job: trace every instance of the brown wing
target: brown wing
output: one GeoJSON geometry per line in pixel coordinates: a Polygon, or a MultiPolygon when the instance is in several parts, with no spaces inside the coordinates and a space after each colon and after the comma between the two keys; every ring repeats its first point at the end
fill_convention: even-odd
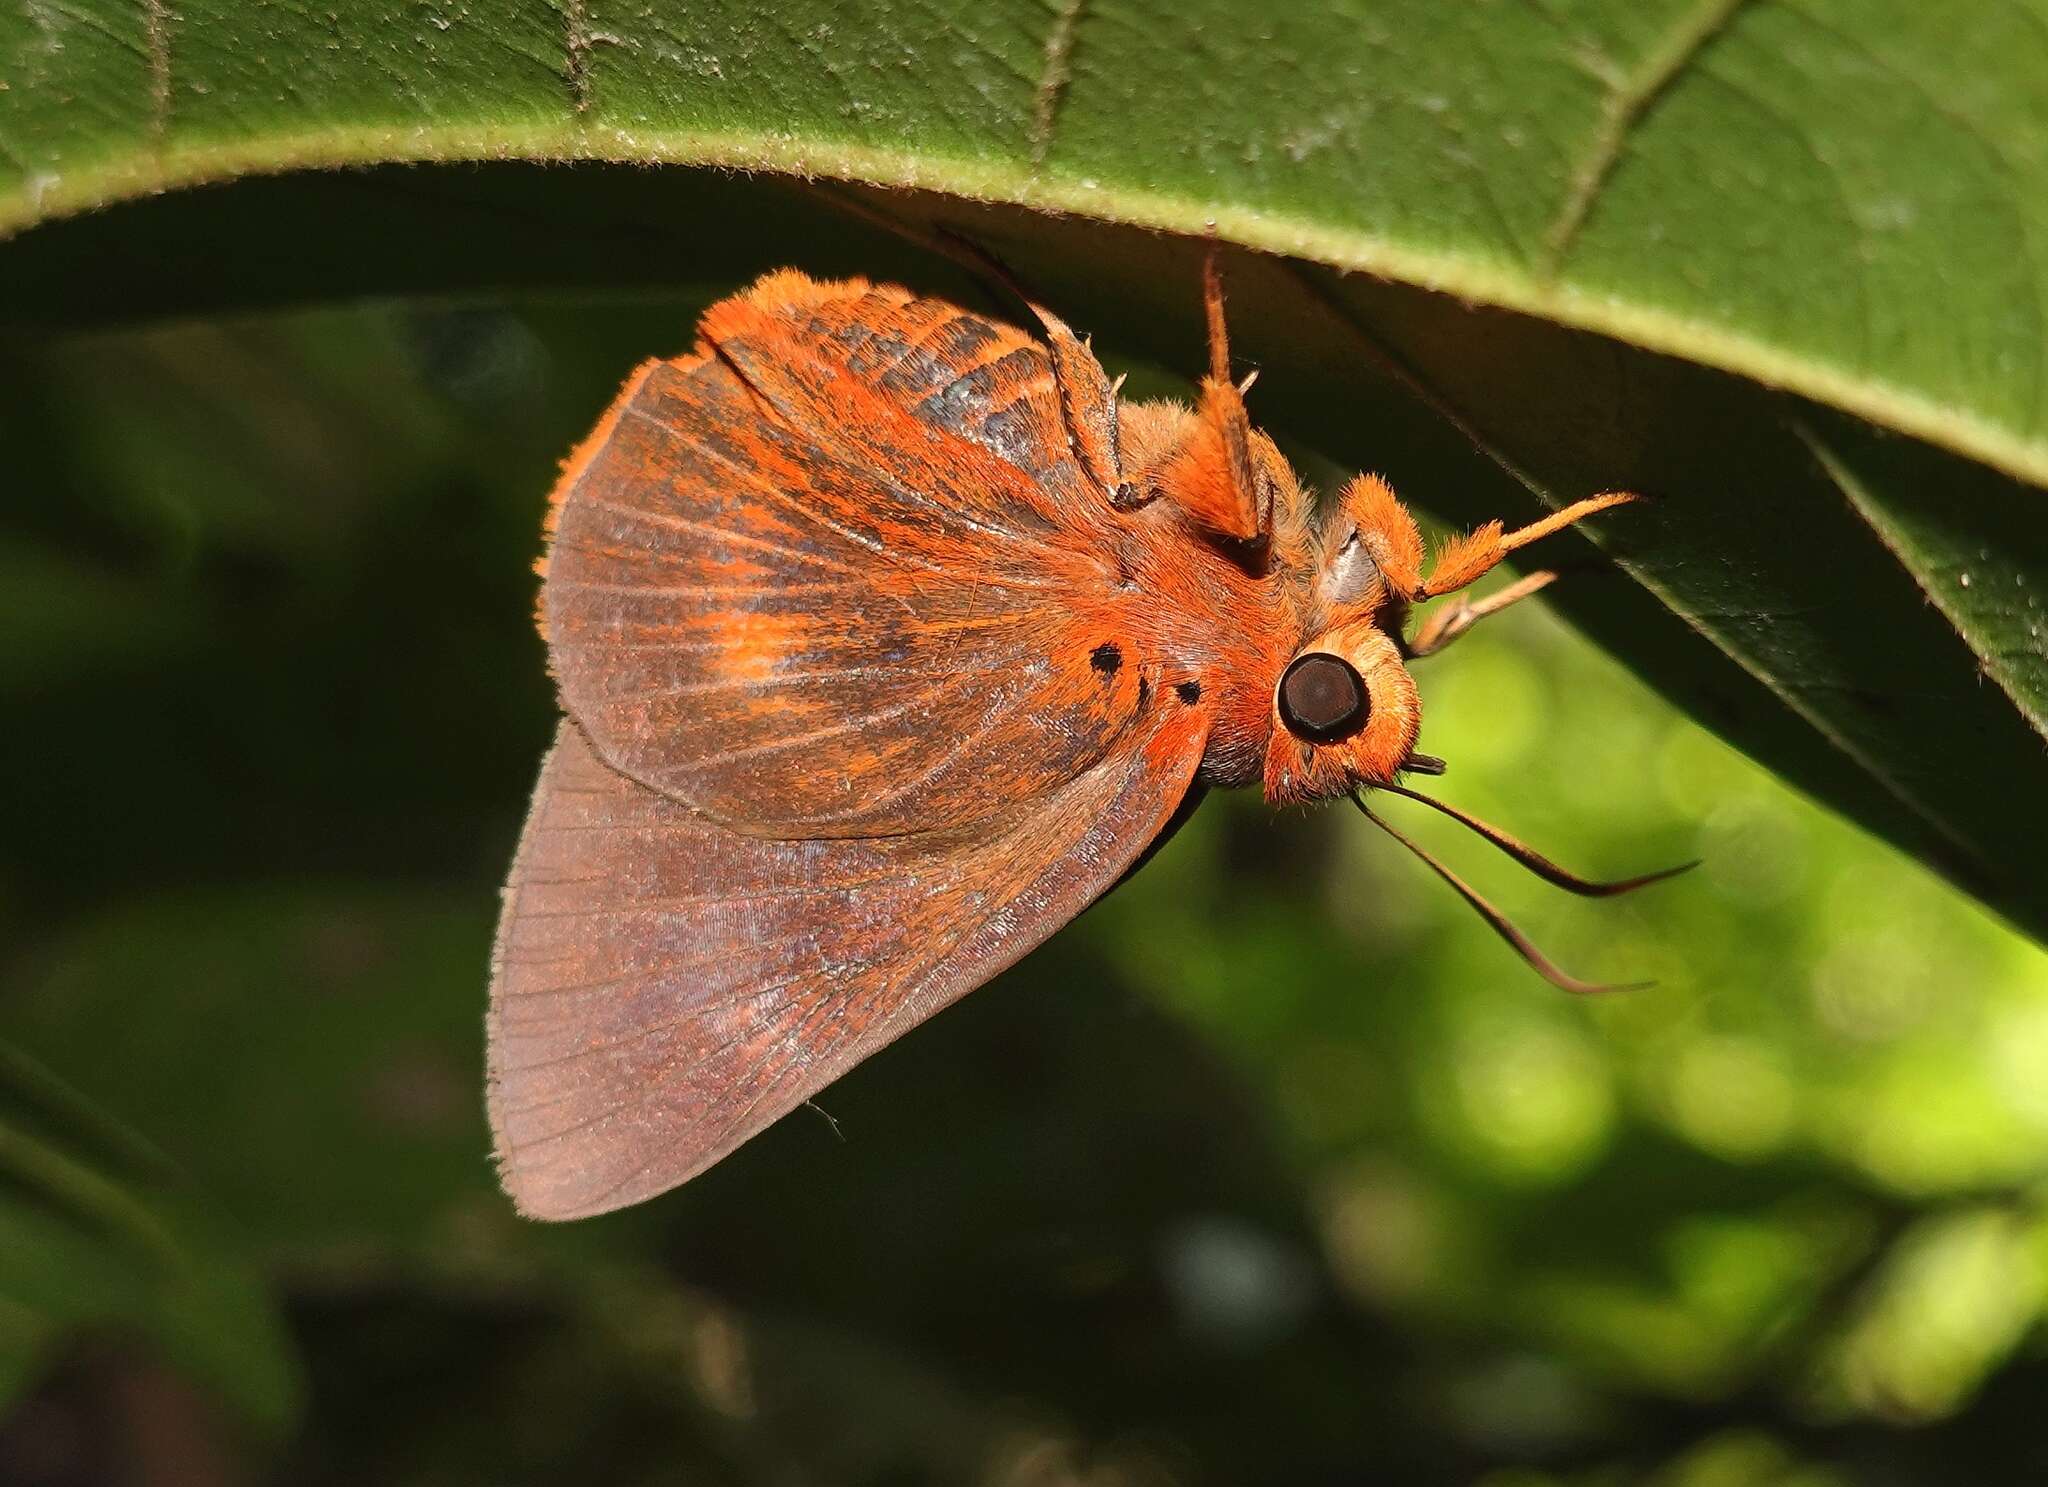
{"type": "Polygon", "coordinates": [[[489,1104],[502,1182],[524,1213],[559,1220],[618,1208],[669,1189],[708,1166],[907,1029],[1017,960],[1111,886],[1161,831],[1187,793],[1204,741],[1189,713],[1150,729],[1145,749],[1102,762],[1036,800],[960,830],[874,840],[773,841],[729,832],[605,766],[573,725],[565,723],[545,767],[506,893],[496,949],[489,1021],[489,1104]]]}
{"type": "Polygon", "coordinates": [[[566,472],[543,600],[547,635],[566,707],[607,763],[742,832],[779,838],[888,835],[964,823],[1053,788],[1101,760],[1139,715],[1159,679],[1119,663],[1130,592],[1118,586],[1116,519],[1065,449],[1048,362],[1033,342],[950,306],[856,283],[826,286],[783,274],[706,312],[699,355],[643,367],[566,472]]]}

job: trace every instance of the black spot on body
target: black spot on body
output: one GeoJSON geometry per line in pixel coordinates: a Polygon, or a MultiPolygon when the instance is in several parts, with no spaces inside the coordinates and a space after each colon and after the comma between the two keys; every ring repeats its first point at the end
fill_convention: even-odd
{"type": "Polygon", "coordinates": [[[1093,668],[1106,676],[1114,674],[1122,665],[1122,654],[1119,646],[1113,642],[1104,642],[1093,649],[1090,654],[1090,663],[1093,668]]]}
{"type": "Polygon", "coordinates": [[[1178,683],[1175,689],[1178,696],[1184,703],[1192,704],[1198,701],[1203,693],[1199,682],[1190,680],[1178,683]]]}

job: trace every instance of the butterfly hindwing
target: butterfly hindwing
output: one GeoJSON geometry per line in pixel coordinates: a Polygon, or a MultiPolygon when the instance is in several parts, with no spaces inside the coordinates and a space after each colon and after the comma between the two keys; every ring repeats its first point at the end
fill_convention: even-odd
{"type": "Polygon", "coordinates": [[[489,1020],[489,1103],[502,1181],[525,1213],[564,1219],[629,1205],[685,1181],[918,1022],[1021,957],[1116,882],[1165,827],[1187,795],[1202,745],[1186,715],[1152,725],[1141,746],[1095,764],[1038,798],[951,830],[865,840],[781,841],[734,833],[605,765],[574,724],[564,723],[543,772],[505,897],[495,956],[489,1020]]]}

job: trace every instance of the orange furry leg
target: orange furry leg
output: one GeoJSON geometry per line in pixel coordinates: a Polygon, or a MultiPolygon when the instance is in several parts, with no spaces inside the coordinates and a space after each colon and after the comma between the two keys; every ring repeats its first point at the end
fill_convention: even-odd
{"type": "Polygon", "coordinates": [[[1541,520],[1511,532],[1504,532],[1500,522],[1489,522],[1465,537],[1454,539],[1441,550],[1430,575],[1416,597],[1431,598],[1466,587],[1492,569],[1510,553],[1596,513],[1641,499],[1631,492],[1608,492],[1581,500],[1541,520]]]}

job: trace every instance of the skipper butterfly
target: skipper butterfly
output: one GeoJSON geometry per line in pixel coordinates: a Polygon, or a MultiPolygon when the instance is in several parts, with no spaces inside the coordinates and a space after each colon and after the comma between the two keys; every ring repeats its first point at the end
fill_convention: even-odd
{"type": "MultiPolygon", "coordinates": [[[[1031,332],[895,286],[777,271],[705,312],[691,354],[642,364],[565,467],[552,501],[541,622],[566,717],[542,772],[503,900],[489,1011],[489,1105],[502,1181],[523,1213],[560,1220],[620,1208],[684,1182],[928,1016],[1015,962],[1109,889],[1188,815],[1207,788],[1258,785],[1276,806],[1347,797],[1383,827],[1365,792],[1414,794],[1401,777],[1444,770],[1417,747],[1421,707],[1408,666],[1552,579],[1539,571],[1478,602],[1455,597],[1410,628],[1417,605],[1462,591],[1522,546],[1633,496],[1600,494],[1514,532],[1492,522],[1426,556],[1416,526],[1385,480],[1361,474],[1320,514],[1273,442],[1252,425],[1231,365],[1214,260],[1204,277],[1210,363],[1194,406],[1123,400],[1088,347],[1054,313],[1028,300],[1031,332]]],[[[1600,885],[1576,879],[1502,832],[1431,800],[1549,879],[1581,893],[1614,893],[1666,874],[1600,885]]],[[[1396,832],[1556,985],[1584,992],[1443,865],[1396,832]]]]}

